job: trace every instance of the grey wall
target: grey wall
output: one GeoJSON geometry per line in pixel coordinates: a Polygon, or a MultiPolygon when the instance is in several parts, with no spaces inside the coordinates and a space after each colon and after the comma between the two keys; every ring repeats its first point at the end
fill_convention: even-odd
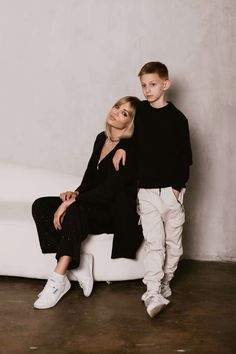
{"type": "Polygon", "coordinates": [[[236,4],[234,0],[42,0],[0,0],[0,117],[1,121],[0,138],[0,160],[27,164],[81,175],[87,162],[96,133],[102,130],[107,111],[116,99],[124,95],[131,94],[142,97],[137,75],[140,68],[146,61],[157,60],[165,62],[169,68],[173,83],[169,97],[188,117],[191,131],[194,159],[186,200],[187,219],[185,230],[185,256],[198,259],[236,260],[236,219],[234,215],[236,206],[235,177],[236,172],[234,139],[236,126],[235,117],[235,42],[236,4]]]}

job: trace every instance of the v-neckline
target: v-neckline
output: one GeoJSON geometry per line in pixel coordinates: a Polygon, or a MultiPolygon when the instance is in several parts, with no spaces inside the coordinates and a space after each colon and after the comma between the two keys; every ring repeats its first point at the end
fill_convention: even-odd
{"type": "Polygon", "coordinates": [[[113,149],[109,151],[101,160],[99,159],[101,155],[101,151],[102,151],[104,145],[107,138],[106,137],[104,133],[104,140],[101,147],[100,153],[98,159],[98,161],[97,165],[98,165],[106,159],[114,150],[120,143],[120,141],[112,148],[113,149]]]}

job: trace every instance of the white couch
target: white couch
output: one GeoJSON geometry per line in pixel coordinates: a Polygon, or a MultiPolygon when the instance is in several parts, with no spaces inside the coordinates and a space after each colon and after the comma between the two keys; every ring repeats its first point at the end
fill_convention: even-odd
{"type": "MultiPolygon", "coordinates": [[[[31,206],[33,201],[40,196],[58,195],[61,191],[74,190],[79,184],[81,179],[76,176],[46,170],[8,163],[0,162],[0,173],[1,177],[0,186],[0,275],[47,279],[55,264],[55,254],[42,255],[39,244],[36,229],[31,214],[31,206]]],[[[138,252],[136,261],[122,258],[114,260],[110,258],[112,241],[113,235],[101,234],[103,235],[90,235],[84,242],[82,247],[83,251],[94,255],[94,279],[98,281],[109,281],[138,279],[143,277],[144,273],[143,262],[144,247],[143,244],[138,252]]]]}

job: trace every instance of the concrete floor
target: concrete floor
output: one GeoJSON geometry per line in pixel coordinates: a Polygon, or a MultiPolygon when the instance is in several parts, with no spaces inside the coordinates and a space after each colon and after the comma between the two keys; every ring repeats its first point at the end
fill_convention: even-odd
{"type": "Polygon", "coordinates": [[[183,353],[196,354],[236,354],[236,264],[226,263],[182,261],[179,266],[175,279],[172,284],[173,292],[170,305],[154,319],[150,319],[146,313],[140,298],[145,289],[141,281],[115,282],[109,285],[105,283],[95,283],[94,290],[90,298],[85,298],[77,283],[73,282],[72,288],[58,304],[55,308],[48,310],[34,310],[32,306],[37,294],[44,285],[44,281],[21,278],[5,277],[0,277],[0,354],[36,353],[48,354],[83,353],[116,354],[125,353],[152,354],[156,353],[161,354],[183,353]]]}

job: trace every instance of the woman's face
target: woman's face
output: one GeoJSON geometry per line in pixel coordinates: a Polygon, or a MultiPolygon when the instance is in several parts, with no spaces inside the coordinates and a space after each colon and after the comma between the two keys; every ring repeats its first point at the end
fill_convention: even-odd
{"type": "Polygon", "coordinates": [[[107,118],[107,122],[111,127],[122,130],[126,128],[130,122],[132,117],[132,110],[128,101],[127,103],[119,104],[114,105],[109,113],[107,118]]]}

